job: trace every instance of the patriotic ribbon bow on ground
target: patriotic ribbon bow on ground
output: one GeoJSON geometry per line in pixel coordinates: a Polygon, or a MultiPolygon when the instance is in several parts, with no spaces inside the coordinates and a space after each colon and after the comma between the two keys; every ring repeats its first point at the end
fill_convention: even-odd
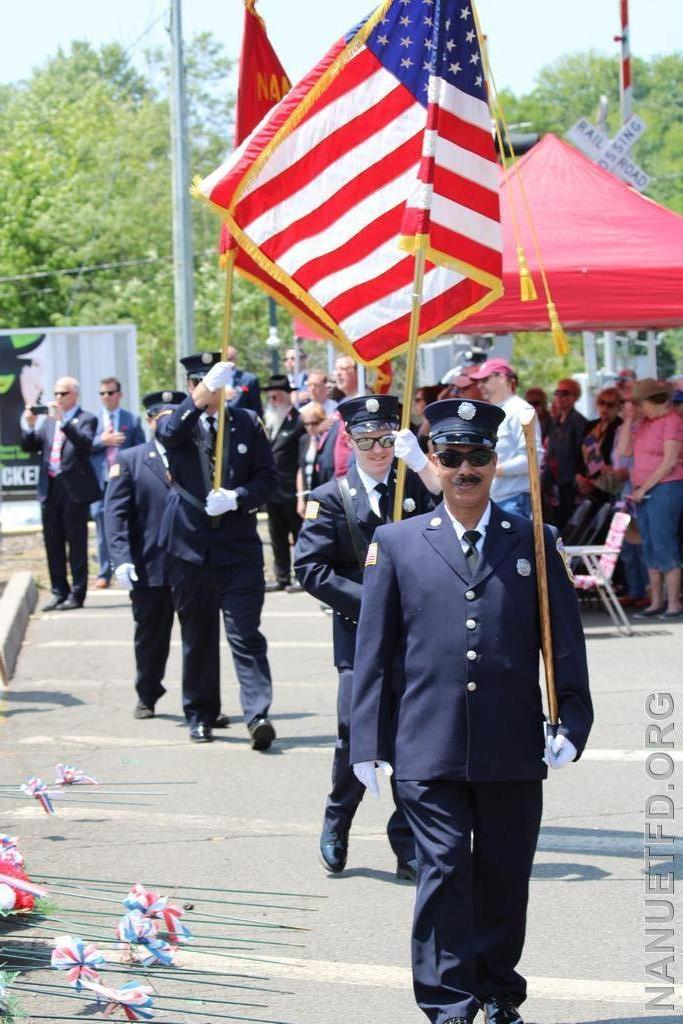
{"type": "Polygon", "coordinates": [[[86,944],[83,940],[67,935],[56,938],[51,957],[51,963],[54,968],[68,972],[67,977],[68,983],[80,991],[84,981],[100,983],[100,976],[95,968],[106,962],[105,958],[97,949],[93,943],[86,944]]]}
{"type": "Polygon", "coordinates": [[[372,15],[335,45],[310,74],[294,87],[221,167],[196,186],[196,193],[220,211],[241,253],[236,268],[366,363],[380,363],[403,349],[407,341],[413,288],[414,252],[423,248],[427,260],[418,340],[437,336],[502,295],[502,241],[499,206],[499,178],[480,49],[471,0],[385,0],[372,15]]]}
{"type": "Polygon", "coordinates": [[[122,918],[116,929],[116,935],[122,942],[131,947],[135,947],[135,952],[144,966],[148,966],[156,961],[166,965],[171,965],[173,961],[173,950],[169,944],[157,936],[157,928],[153,921],[138,911],[133,911],[122,918]]]}
{"type": "Polygon", "coordinates": [[[163,922],[163,928],[167,933],[171,942],[176,943],[190,940],[192,936],[190,929],[179,920],[185,914],[183,909],[168,903],[168,898],[147,889],[140,883],[136,883],[123,901],[123,905],[131,912],[138,911],[150,919],[163,922]]]}
{"type": "Polygon", "coordinates": [[[152,1019],[154,1015],[151,1009],[153,1005],[152,995],[154,990],[149,986],[130,981],[117,990],[94,982],[84,982],[83,987],[91,991],[96,995],[98,1003],[105,1001],[106,1005],[102,1012],[105,1017],[109,1017],[118,1009],[122,1009],[127,1019],[132,1021],[152,1019]]]}
{"type": "Polygon", "coordinates": [[[50,794],[46,785],[41,779],[32,776],[26,783],[21,785],[21,790],[27,795],[38,800],[41,805],[47,814],[55,814],[55,810],[50,797],[50,794]]]}
{"type": "Polygon", "coordinates": [[[5,862],[20,867],[24,865],[24,858],[18,848],[18,839],[5,834],[0,834],[0,863],[5,862]]]}
{"type": "Polygon", "coordinates": [[[83,784],[98,785],[97,780],[84,774],[82,770],[76,767],[59,763],[55,767],[55,784],[62,786],[83,784]]]}

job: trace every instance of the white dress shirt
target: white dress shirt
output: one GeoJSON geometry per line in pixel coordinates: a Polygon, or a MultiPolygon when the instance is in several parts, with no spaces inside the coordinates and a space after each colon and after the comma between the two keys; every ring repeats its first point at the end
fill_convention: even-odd
{"type": "Polygon", "coordinates": [[[356,468],[361,481],[367,492],[370,506],[374,514],[381,519],[380,507],[379,509],[380,493],[375,489],[377,485],[382,483],[388,484],[390,469],[382,480],[376,480],[363,471],[356,462],[356,468]]]}
{"type": "MultiPolygon", "coordinates": [[[[485,537],[491,514],[491,503],[489,501],[475,528],[479,532],[480,537],[476,545],[477,554],[481,555],[485,537]]],[[[444,507],[453,525],[457,537],[465,554],[469,552],[470,546],[467,540],[464,539],[465,532],[470,528],[465,526],[453,516],[444,501],[444,507]]]]}

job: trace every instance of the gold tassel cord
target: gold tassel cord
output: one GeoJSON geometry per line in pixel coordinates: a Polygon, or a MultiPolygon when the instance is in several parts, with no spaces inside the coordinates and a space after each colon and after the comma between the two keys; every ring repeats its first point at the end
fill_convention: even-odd
{"type": "Polygon", "coordinates": [[[527,264],[526,257],[522,246],[518,246],[517,251],[520,279],[520,296],[522,302],[534,301],[538,299],[538,296],[533,278],[527,264]]]}
{"type": "MultiPolygon", "coordinates": [[[[516,166],[509,175],[509,197],[511,201],[512,179],[514,177],[520,192],[526,218],[531,232],[534,249],[544,290],[552,335],[558,356],[566,356],[569,351],[568,339],[562,327],[558,312],[553,301],[549,283],[540,248],[540,244],[522,175],[516,166]]],[[[492,91],[492,105],[497,113],[496,122],[496,133],[500,143],[500,128],[498,122],[498,117],[503,126],[504,136],[511,153],[514,153],[508,126],[485,49],[481,47],[486,76],[492,91]]],[[[478,13],[473,0],[472,7],[477,31],[481,42],[481,29],[478,13]]],[[[507,174],[507,167],[503,156],[503,162],[507,174]]],[[[504,144],[501,148],[504,153],[504,144]]]]}

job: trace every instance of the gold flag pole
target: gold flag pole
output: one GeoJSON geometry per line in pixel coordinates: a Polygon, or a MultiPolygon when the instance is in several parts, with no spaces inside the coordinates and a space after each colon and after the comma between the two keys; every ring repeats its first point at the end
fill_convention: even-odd
{"type": "Polygon", "coordinates": [[[534,540],[536,571],[541,631],[541,645],[545,671],[549,722],[552,727],[559,723],[558,705],[555,678],[546,553],[542,514],[542,505],[539,466],[536,444],[536,412],[531,408],[520,413],[527,451],[534,540]]]}
{"type": "MultiPolygon", "coordinates": [[[[226,255],[226,272],[222,324],[221,353],[221,361],[227,361],[230,340],[234,271],[237,250],[233,247],[226,255]]],[[[229,413],[226,408],[225,396],[223,390],[223,400],[219,403],[213,485],[214,490],[219,490],[222,485],[222,473],[224,442],[226,431],[226,427],[229,423],[229,413]]]]}
{"type": "MultiPolygon", "coordinates": [[[[426,258],[425,253],[425,248],[421,245],[415,253],[415,262],[411,314],[407,355],[406,375],[401,422],[401,429],[410,428],[412,397],[414,388],[419,332],[419,325],[421,309],[426,258]]],[[[406,464],[400,459],[398,466],[396,482],[393,516],[393,520],[397,522],[401,520],[402,516],[406,474],[406,464]]]]}

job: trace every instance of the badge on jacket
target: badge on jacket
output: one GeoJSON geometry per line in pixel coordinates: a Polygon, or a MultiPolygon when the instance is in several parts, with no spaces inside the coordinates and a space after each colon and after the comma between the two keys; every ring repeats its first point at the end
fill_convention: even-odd
{"type": "Polygon", "coordinates": [[[574,584],[575,580],[571,567],[570,562],[563,544],[562,538],[558,537],[556,544],[557,551],[561,558],[569,579],[572,584],[574,584]]]}
{"type": "Polygon", "coordinates": [[[109,469],[109,480],[119,477],[121,472],[121,465],[118,463],[114,463],[109,469]]]}
{"type": "Polygon", "coordinates": [[[304,518],[306,520],[314,520],[318,518],[320,506],[320,502],[312,500],[309,500],[306,505],[305,509],[304,518]]]}
{"type": "Polygon", "coordinates": [[[370,566],[374,566],[377,564],[378,556],[378,544],[375,542],[373,542],[369,545],[366,557],[365,564],[366,567],[370,566]]]}

